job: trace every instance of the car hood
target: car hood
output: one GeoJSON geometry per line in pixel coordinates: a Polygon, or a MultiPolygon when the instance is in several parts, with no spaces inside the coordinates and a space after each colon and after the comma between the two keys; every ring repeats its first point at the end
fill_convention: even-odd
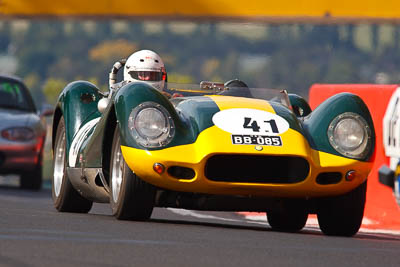
{"type": "MultiPolygon", "coordinates": [[[[172,102],[176,109],[182,116],[186,117],[186,121],[190,121],[191,124],[196,124],[195,127],[197,134],[215,124],[215,115],[225,110],[232,109],[238,109],[239,115],[242,111],[251,110],[261,110],[276,114],[276,117],[280,117],[287,121],[289,127],[303,134],[302,128],[299,121],[291,110],[278,102],[238,97],[224,96],[199,96],[195,97],[190,97],[173,100],[172,102]]],[[[237,114],[233,112],[230,116],[222,116],[222,121],[226,120],[227,122],[232,121],[237,114]]],[[[254,111],[250,111],[250,113],[254,113],[254,111]]]]}
{"type": "Polygon", "coordinates": [[[4,129],[12,127],[31,127],[35,128],[34,125],[40,122],[40,119],[38,115],[34,113],[25,111],[23,110],[17,110],[0,108],[0,119],[1,123],[0,125],[0,129],[4,129]]]}

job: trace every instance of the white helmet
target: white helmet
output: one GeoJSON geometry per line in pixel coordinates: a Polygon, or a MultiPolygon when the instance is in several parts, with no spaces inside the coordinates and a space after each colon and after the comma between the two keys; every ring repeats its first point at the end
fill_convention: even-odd
{"type": "Polygon", "coordinates": [[[160,56],[156,53],[152,51],[148,50],[142,50],[132,54],[127,60],[124,69],[124,80],[132,82],[135,81],[144,81],[148,83],[154,87],[158,90],[162,91],[164,87],[166,78],[166,73],[164,64],[160,56]]]}

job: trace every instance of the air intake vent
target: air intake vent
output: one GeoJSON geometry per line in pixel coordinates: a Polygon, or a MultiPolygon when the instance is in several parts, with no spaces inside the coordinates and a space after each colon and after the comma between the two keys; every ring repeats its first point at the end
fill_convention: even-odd
{"type": "Polygon", "coordinates": [[[317,176],[316,181],[319,184],[324,185],[335,184],[340,182],[342,178],[342,174],[338,172],[327,172],[325,173],[321,173],[317,176]]]}
{"type": "Polygon", "coordinates": [[[279,183],[283,184],[296,183],[303,181],[308,176],[310,167],[308,162],[304,158],[298,157],[274,156],[239,155],[216,155],[209,158],[205,167],[205,176],[210,180],[215,181],[253,183],[279,183]]]}
{"type": "Polygon", "coordinates": [[[179,179],[191,179],[195,177],[195,173],[193,169],[185,167],[175,166],[171,166],[173,167],[168,168],[168,173],[172,176],[179,179]]]}

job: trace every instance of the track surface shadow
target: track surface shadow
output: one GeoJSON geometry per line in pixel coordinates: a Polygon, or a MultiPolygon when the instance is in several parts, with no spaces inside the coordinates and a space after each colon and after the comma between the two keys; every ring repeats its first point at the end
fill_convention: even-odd
{"type": "Polygon", "coordinates": [[[19,188],[19,186],[7,185],[0,185],[0,195],[5,196],[14,196],[24,198],[30,198],[34,199],[39,198],[51,198],[51,189],[47,188],[42,188],[41,190],[37,191],[27,190],[19,188]]]}
{"type": "MultiPolygon", "coordinates": [[[[215,219],[201,219],[190,216],[186,216],[175,214],[164,208],[156,208],[154,214],[152,215],[158,218],[151,218],[147,223],[196,226],[218,228],[255,231],[262,232],[274,232],[267,223],[258,222],[260,226],[249,224],[255,224],[256,222],[246,219],[240,215],[236,214],[230,216],[236,219],[230,222],[218,222],[218,216],[215,216],[216,212],[213,212],[215,219]],[[168,215],[164,217],[176,217],[172,219],[163,219],[164,215],[168,215]],[[181,220],[179,217],[185,218],[181,220]]],[[[35,199],[43,201],[43,200],[48,199],[48,204],[52,204],[51,195],[51,189],[45,188],[39,191],[32,191],[20,189],[18,186],[8,185],[0,185],[0,198],[3,196],[9,196],[34,201],[35,199]]],[[[361,231],[352,238],[358,239],[384,241],[395,241],[400,242],[400,235],[388,233],[364,233],[361,231]]],[[[106,204],[96,204],[91,212],[87,216],[94,219],[109,220],[112,218],[109,208],[106,204]]],[[[310,227],[306,226],[302,231],[289,234],[302,235],[307,235],[324,236],[318,227],[310,227]]],[[[51,208],[55,216],[59,213],[52,207],[51,208]]],[[[343,238],[333,236],[329,238],[343,238]]],[[[47,205],[44,209],[50,209],[47,205]]],[[[220,220],[225,220],[222,216],[220,220]]],[[[208,213],[203,211],[201,213],[208,213]]],[[[71,216],[75,215],[73,212],[71,216]]]]}

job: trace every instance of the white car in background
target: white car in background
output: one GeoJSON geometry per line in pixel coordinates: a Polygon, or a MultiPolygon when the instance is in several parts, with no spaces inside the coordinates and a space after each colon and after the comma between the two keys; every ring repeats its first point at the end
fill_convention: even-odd
{"type": "Polygon", "coordinates": [[[385,113],[383,121],[383,142],[386,156],[390,157],[390,166],[382,165],[379,170],[379,181],[383,184],[388,186],[392,188],[398,204],[400,205],[400,87],[398,87],[392,95],[385,113]]]}

